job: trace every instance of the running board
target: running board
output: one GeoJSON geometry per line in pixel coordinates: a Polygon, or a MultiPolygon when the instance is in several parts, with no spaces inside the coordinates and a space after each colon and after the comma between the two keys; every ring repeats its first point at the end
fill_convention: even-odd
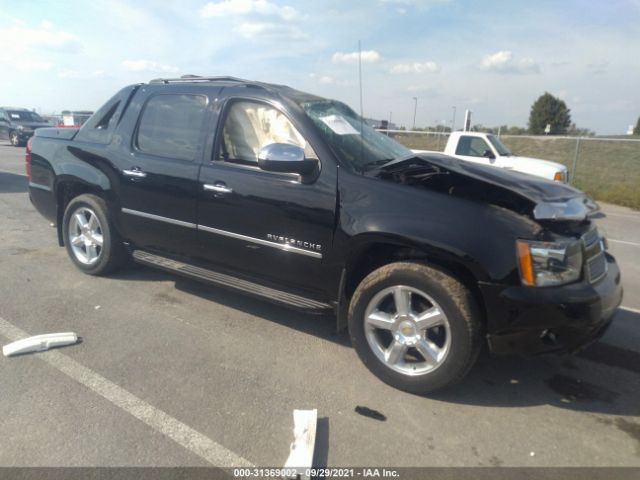
{"type": "Polygon", "coordinates": [[[332,305],[265,286],[232,276],[196,266],[171,259],[139,250],[134,250],[132,254],[133,258],[136,262],[183,275],[195,279],[218,285],[261,297],[275,303],[284,304],[302,310],[334,310],[332,305]]]}

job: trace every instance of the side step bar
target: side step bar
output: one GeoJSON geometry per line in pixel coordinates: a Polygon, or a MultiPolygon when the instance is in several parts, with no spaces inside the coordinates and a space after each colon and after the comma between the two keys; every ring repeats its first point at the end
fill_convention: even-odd
{"type": "Polygon", "coordinates": [[[225,274],[188,264],[140,250],[134,250],[132,254],[133,258],[136,262],[179,274],[192,278],[257,296],[276,303],[283,304],[299,309],[308,311],[327,310],[334,310],[332,305],[265,286],[225,274]]]}

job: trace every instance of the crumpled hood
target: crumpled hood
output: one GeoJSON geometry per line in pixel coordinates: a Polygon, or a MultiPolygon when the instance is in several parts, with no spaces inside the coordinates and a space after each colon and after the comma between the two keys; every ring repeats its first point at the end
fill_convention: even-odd
{"type": "Polygon", "coordinates": [[[380,170],[385,171],[401,171],[406,164],[407,168],[416,165],[416,162],[424,162],[440,169],[468,177],[480,182],[491,185],[515,194],[531,202],[534,206],[532,213],[535,219],[562,220],[581,220],[600,207],[583,192],[566,184],[514,171],[497,168],[460,160],[446,155],[428,153],[430,154],[413,154],[395,160],[384,165],[380,170]]]}

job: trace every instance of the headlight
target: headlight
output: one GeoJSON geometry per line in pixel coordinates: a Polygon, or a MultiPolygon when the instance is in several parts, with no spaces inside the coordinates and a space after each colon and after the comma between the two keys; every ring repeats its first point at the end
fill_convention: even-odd
{"type": "Polygon", "coordinates": [[[22,125],[18,125],[17,128],[17,130],[21,130],[20,131],[24,130],[25,127],[22,125]]]}
{"type": "Polygon", "coordinates": [[[566,284],[578,280],[582,270],[582,242],[578,240],[554,243],[516,240],[519,270],[522,283],[527,286],[550,286],[566,284]]]}

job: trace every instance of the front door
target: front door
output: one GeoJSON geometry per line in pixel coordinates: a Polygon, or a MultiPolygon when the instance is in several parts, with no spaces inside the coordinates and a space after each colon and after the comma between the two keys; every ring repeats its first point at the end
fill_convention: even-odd
{"type": "Polygon", "coordinates": [[[276,106],[262,101],[235,97],[227,100],[223,108],[218,131],[218,141],[211,158],[203,163],[199,179],[198,234],[202,255],[208,261],[231,269],[238,274],[263,279],[268,282],[310,292],[324,292],[323,259],[331,246],[333,233],[336,197],[336,167],[324,160],[318,177],[304,184],[297,174],[265,172],[258,167],[257,156],[261,148],[272,143],[285,143],[297,145],[303,148],[307,157],[316,156],[312,147],[300,133],[290,118],[276,106]]]}

